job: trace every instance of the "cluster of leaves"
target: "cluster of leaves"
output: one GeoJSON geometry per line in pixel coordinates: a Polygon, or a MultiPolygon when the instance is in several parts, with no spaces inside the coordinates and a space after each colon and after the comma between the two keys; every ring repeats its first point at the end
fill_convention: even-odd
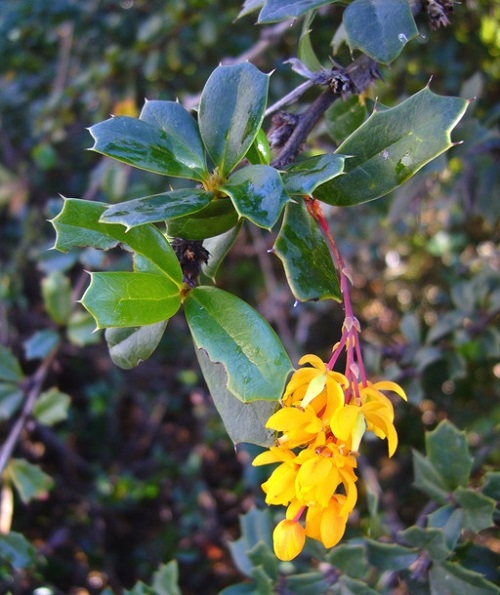
{"type": "MultiPolygon", "coordinates": [[[[498,47],[486,34],[493,15],[485,7],[457,25],[463,53],[460,60],[449,58],[457,47],[440,32],[443,52],[433,52],[431,43],[413,50],[423,26],[411,13],[409,2],[352,0],[346,9],[338,1],[246,1],[240,17],[258,10],[260,24],[305,17],[297,55],[312,73],[326,71],[311,47],[332,30],[321,26],[321,11],[342,12],[333,43],[335,51],[361,52],[380,64],[392,64],[382,102],[375,108],[356,94],[334,103],[325,115],[326,127],[336,149],[325,153],[323,141],[290,166],[275,168],[262,127],[265,112],[270,78],[248,63],[209,71],[224,55],[244,48],[246,35],[235,35],[242,47],[231,46],[223,33],[237,12],[193,0],[150,12],[147,3],[72,3],[63,0],[51,3],[50,10],[33,10],[31,1],[0,15],[3,88],[0,98],[6,135],[0,166],[0,203],[7,205],[1,288],[16,353],[24,339],[23,367],[7,348],[0,351],[0,416],[9,444],[17,427],[49,428],[66,419],[73,424],[70,397],[55,386],[43,391],[46,374],[54,360],[101,340],[91,316],[74,303],[68,271],[80,266],[96,271],[82,302],[105,334],[112,360],[126,370],[149,358],[162,339],[167,323],[183,305],[202,372],[233,442],[267,443],[271,438],[262,426],[280,394],[292,363],[270,325],[242,299],[211,285],[224,277],[223,261],[249,224],[273,232],[273,250],[283,264],[289,289],[298,302],[340,298],[325,242],[308,216],[300,196],[312,194],[329,206],[357,206],[336,211],[356,268],[363,250],[380,248],[366,238],[386,214],[385,201],[370,202],[412,180],[393,194],[392,229],[384,230],[383,240],[408,258],[408,277],[387,283],[412,288],[401,330],[406,345],[387,354],[399,362],[390,369],[395,378],[406,378],[413,402],[422,404],[422,419],[427,425],[447,414],[477,433],[479,444],[493,450],[495,416],[484,417],[496,395],[490,368],[499,351],[498,332],[490,325],[499,309],[494,270],[464,254],[470,245],[489,247],[499,205],[488,198],[499,179],[493,154],[499,137],[490,130],[498,115],[480,100],[476,119],[469,118],[456,136],[466,142],[452,154],[443,198],[436,188],[427,232],[399,224],[414,208],[407,202],[428,191],[429,174],[447,168],[444,156],[430,169],[418,170],[452,146],[450,134],[467,107],[467,100],[437,95],[425,86],[430,74],[438,74],[434,86],[457,95],[458,89],[442,81],[464,79],[471,46],[477,47],[485,72],[494,72],[491,57],[498,47]],[[101,162],[89,176],[91,160],[83,155],[84,127],[117,112],[134,114],[135,98],[162,96],[167,83],[170,98],[196,92],[207,77],[196,118],[177,101],[147,101],[138,118],[120,115],[92,127],[97,152],[147,172],[143,177],[114,161],[101,162]],[[61,190],[94,199],[97,187],[104,202],[66,198],[61,213],[55,200],[47,212],[57,231],[56,247],[69,254],[32,252],[39,241],[35,205],[61,190]],[[165,223],[167,235],[205,244],[211,255],[200,286],[191,287],[161,226],[165,223]],[[25,266],[30,276],[29,257],[45,275],[39,287],[47,320],[25,323],[31,299],[15,267],[25,266]],[[75,44],[71,78],[64,86],[65,50],[75,44]],[[429,304],[418,281],[424,278],[440,299],[429,304]],[[458,398],[437,388],[452,381],[458,398]],[[447,210],[451,213],[445,231],[437,224],[447,210]],[[41,359],[40,371],[28,377],[21,368],[31,369],[41,359]],[[482,36],[476,46],[469,39],[475,26],[482,36]],[[134,91],[126,109],[116,100],[134,91]],[[415,80],[405,80],[402,70],[408,64],[415,80]],[[403,101],[393,88],[414,93],[403,101]],[[430,396],[435,404],[434,416],[428,417],[430,396]],[[456,208],[461,197],[469,209],[456,208]],[[36,66],[42,58],[51,68],[36,66]],[[469,417],[474,402],[475,424],[469,417]],[[421,60],[422,47],[430,60],[421,60]]],[[[428,436],[427,456],[413,454],[415,484],[435,504],[426,521],[403,531],[381,530],[385,516],[370,505],[372,537],[383,536],[398,545],[363,538],[359,526],[348,543],[329,553],[310,550],[295,568],[279,566],[270,549],[271,518],[255,510],[242,520],[243,537],[230,548],[239,570],[252,580],[227,592],[269,592],[283,587],[293,591],[369,593],[391,588],[386,571],[406,582],[413,592],[463,591],[472,585],[480,594],[497,592],[489,581],[498,581],[492,549],[472,544],[476,533],[492,526],[493,499],[498,499],[498,475],[473,468],[464,436],[445,423],[428,436]],[[321,571],[310,569],[322,560],[321,571]]],[[[46,497],[54,481],[54,473],[18,456],[3,462],[2,515],[16,492],[23,505],[46,497]]],[[[0,538],[1,575],[41,565],[33,544],[15,530],[0,538]]],[[[138,583],[129,593],[176,593],[177,565],[173,562],[159,569],[150,586],[138,583]]],[[[135,478],[112,489],[133,492],[142,506],[150,488],[135,478]]],[[[413,414],[401,419],[401,429],[418,445],[413,414]]],[[[92,407],[109,412],[114,402],[101,395],[92,407]]],[[[106,394],[106,388],[87,386],[84,394],[106,394]]],[[[179,339],[172,321],[165,343],[179,339]]],[[[34,462],[35,447],[20,450],[34,462]]],[[[371,261],[366,279],[378,280],[371,261]]],[[[482,95],[476,76],[476,89],[461,96],[482,95]]],[[[309,313],[325,304],[303,304],[309,313]]]]}

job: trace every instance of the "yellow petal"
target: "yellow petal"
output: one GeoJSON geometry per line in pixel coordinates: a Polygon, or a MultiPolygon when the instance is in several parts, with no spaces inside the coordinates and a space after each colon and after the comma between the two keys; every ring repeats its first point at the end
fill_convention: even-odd
{"type": "Polygon", "coordinates": [[[394,392],[400,396],[403,400],[408,401],[407,396],[402,387],[396,383],[391,381],[379,381],[375,383],[372,386],[378,390],[386,390],[394,392]]]}
{"type": "Polygon", "coordinates": [[[336,410],[331,420],[330,425],[333,433],[340,441],[347,441],[353,434],[354,429],[357,425],[359,416],[363,417],[360,407],[353,405],[347,405],[336,410]]]}
{"type": "Polygon", "coordinates": [[[292,520],[285,519],[279,523],[274,530],[273,535],[273,544],[275,553],[278,558],[283,561],[289,561],[295,558],[303,549],[305,542],[305,531],[301,524],[292,520]]]}
{"type": "Polygon", "coordinates": [[[323,372],[326,370],[326,366],[322,359],[316,355],[312,354],[306,354],[299,360],[298,364],[302,366],[306,363],[310,364],[315,368],[323,372]]]}
{"type": "Polygon", "coordinates": [[[305,394],[300,404],[302,408],[306,408],[312,400],[320,394],[323,390],[325,386],[326,380],[326,374],[320,374],[310,381],[305,394]]]}
{"type": "Polygon", "coordinates": [[[277,462],[285,462],[292,463],[295,458],[295,454],[291,451],[287,449],[283,449],[278,447],[270,447],[268,451],[263,452],[256,456],[252,463],[253,466],[256,466],[274,463],[277,462]]]}

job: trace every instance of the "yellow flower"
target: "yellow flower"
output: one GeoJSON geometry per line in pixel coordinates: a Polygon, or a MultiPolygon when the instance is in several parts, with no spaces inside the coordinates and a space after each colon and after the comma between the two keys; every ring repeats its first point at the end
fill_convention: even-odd
{"type": "Polygon", "coordinates": [[[283,505],[287,505],[295,496],[295,481],[298,467],[295,463],[296,456],[292,451],[281,449],[277,447],[272,447],[267,451],[262,453],[255,458],[253,462],[255,466],[282,461],[282,464],[277,467],[266,482],[261,486],[266,495],[266,504],[283,505]]]}
{"type": "Polygon", "coordinates": [[[313,367],[301,368],[293,374],[286,388],[282,400],[284,407],[299,406],[306,408],[310,403],[316,415],[324,419],[329,419],[335,410],[344,405],[344,390],[348,385],[347,377],[341,374],[328,369],[325,363],[317,355],[309,354],[302,357],[299,361],[299,366],[308,363],[313,367]]]}
{"type": "Polygon", "coordinates": [[[297,407],[283,407],[271,416],[266,423],[266,427],[282,432],[282,436],[278,439],[278,444],[287,448],[294,448],[297,446],[307,444],[315,439],[318,434],[322,429],[322,421],[316,415],[311,408],[304,409],[297,407]]]}
{"type": "Polygon", "coordinates": [[[330,423],[331,430],[336,437],[343,441],[351,440],[351,449],[357,450],[365,430],[371,431],[380,438],[387,438],[389,457],[393,455],[397,447],[398,437],[393,423],[394,417],[393,403],[380,391],[387,390],[393,391],[406,401],[406,395],[401,387],[394,382],[386,381],[381,381],[374,383],[368,382],[366,386],[359,384],[358,386],[361,403],[356,405],[355,399],[343,408],[335,411],[330,423]]]}
{"type": "Polygon", "coordinates": [[[276,556],[283,561],[289,561],[295,558],[303,549],[305,542],[306,533],[304,528],[298,521],[287,519],[283,519],[275,528],[273,532],[273,545],[276,556]]]}
{"type": "Polygon", "coordinates": [[[322,542],[326,548],[330,548],[337,544],[343,536],[345,531],[348,517],[348,513],[343,512],[345,502],[345,496],[341,495],[336,495],[330,499],[329,503],[325,508],[315,507],[309,507],[306,516],[306,527],[305,532],[307,536],[322,542]]]}

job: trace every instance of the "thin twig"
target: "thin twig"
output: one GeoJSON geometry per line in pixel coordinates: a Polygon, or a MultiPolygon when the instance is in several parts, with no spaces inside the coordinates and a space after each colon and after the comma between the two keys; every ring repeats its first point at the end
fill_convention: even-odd
{"type": "Polygon", "coordinates": [[[28,379],[30,388],[28,392],[21,412],[16,422],[12,427],[6,440],[0,450],[0,475],[2,474],[14,451],[22,431],[31,415],[37,399],[40,393],[47,374],[59,348],[55,348],[46,356],[34,374],[28,379]]]}

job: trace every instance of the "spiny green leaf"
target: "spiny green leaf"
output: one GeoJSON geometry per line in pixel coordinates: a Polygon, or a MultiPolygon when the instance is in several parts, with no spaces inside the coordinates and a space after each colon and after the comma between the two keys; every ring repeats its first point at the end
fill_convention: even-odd
{"type": "Polygon", "coordinates": [[[358,580],[353,579],[348,576],[341,576],[339,580],[340,588],[340,595],[377,595],[378,591],[374,590],[365,583],[358,580]]]}
{"type": "Polygon", "coordinates": [[[216,276],[220,265],[234,243],[241,228],[241,223],[225,233],[215,237],[206,239],[203,244],[204,248],[209,252],[209,256],[208,263],[202,265],[202,272],[215,283],[216,276]]]}
{"type": "Polygon", "coordinates": [[[266,0],[265,5],[259,14],[258,23],[268,23],[280,21],[292,17],[297,18],[309,11],[324,5],[337,2],[340,0],[266,0]]]}
{"type": "Polygon", "coordinates": [[[465,433],[458,430],[451,422],[444,420],[438,425],[436,429],[426,434],[427,457],[436,470],[450,493],[459,486],[466,486],[468,483],[472,466],[473,460],[469,453],[465,433]]]}
{"type": "Polygon", "coordinates": [[[123,369],[131,369],[138,365],[141,361],[148,359],[157,347],[164,333],[168,321],[165,320],[157,323],[136,328],[110,328],[106,329],[105,336],[108,346],[110,355],[112,360],[115,364],[123,369]]]}
{"type": "Polygon", "coordinates": [[[214,198],[214,194],[201,189],[187,188],[140,198],[111,206],[103,213],[100,220],[104,223],[116,223],[124,225],[128,229],[144,224],[164,221],[168,219],[180,217],[199,211],[208,205],[214,198]]]}
{"type": "Polygon", "coordinates": [[[353,0],[346,9],[343,15],[343,21],[349,46],[353,50],[358,49],[376,61],[381,63],[388,64],[397,58],[406,44],[418,35],[418,31],[414,21],[408,0],[353,0]]]}
{"type": "Polygon", "coordinates": [[[366,550],[362,545],[352,544],[343,544],[335,546],[326,556],[328,562],[343,573],[353,578],[362,578],[368,570],[368,564],[366,550]]]}
{"type": "Polygon", "coordinates": [[[387,570],[394,571],[400,570],[408,567],[415,562],[418,557],[418,553],[409,548],[398,545],[379,542],[369,539],[365,539],[367,550],[369,563],[376,568],[380,572],[387,570]]]}
{"type": "Polygon", "coordinates": [[[170,279],[181,287],[183,275],[177,258],[169,243],[159,230],[152,225],[146,225],[126,231],[125,227],[117,224],[106,224],[99,221],[108,205],[101,203],[75,199],[65,199],[63,209],[52,221],[56,234],[55,248],[64,252],[77,247],[92,247],[104,250],[110,249],[121,243],[128,245],[132,250],[150,260],[170,279]]]}
{"type": "Polygon", "coordinates": [[[308,213],[304,201],[300,199],[298,203],[291,203],[286,206],[283,224],[274,244],[274,250],[277,256],[282,260],[289,285],[296,299],[302,301],[322,299],[333,299],[340,301],[341,296],[338,280],[328,247],[316,223],[308,213]]]}
{"type": "Polygon", "coordinates": [[[270,230],[278,219],[284,206],[289,200],[279,173],[272,167],[265,165],[250,165],[234,173],[220,188],[229,195],[239,215],[259,226],[270,230]]]}
{"type": "Polygon", "coordinates": [[[153,101],[146,103],[140,119],[124,116],[114,117],[91,127],[90,131],[95,141],[92,150],[138,168],[159,174],[202,181],[208,174],[206,170],[204,154],[196,123],[190,115],[180,104],[172,102],[153,101]]]}
{"type": "Polygon", "coordinates": [[[451,553],[451,549],[447,546],[443,530],[430,528],[425,529],[417,526],[413,526],[403,531],[400,531],[398,535],[409,545],[420,550],[424,550],[428,552],[430,557],[434,560],[444,560],[449,557],[451,553]]]}
{"type": "Polygon", "coordinates": [[[455,501],[462,507],[464,515],[463,518],[463,529],[477,532],[493,526],[493,514],[496,504],[494,500],[474,490],[458,487],[453,494],[455,501]]]}
{"type": "Polygon", "coordinates": [[[266,422],[276,409],[276,402],[260,400],[249,402],[243,402],[227,388],[228,384],[228,375],[222,363],[212,362],[204,349],[197,349],[196,354],[202,373],[216,407],[224,424],[225,429],[229,437],[235,444],[244,443],[254,444],[268,447],[274,443],[274,432],[265,428],[266,422]]]}
{"type": "Polygon", "coordinates": [[[247,152],[245,157],[252,164],[260,164],[269,165],[271,158],[271,152],[269,142],[263,129],[260,129],[250,148],[247,152]]]}
{"type": "Polygon", "coordinates": [[[205,208],[195,213],[179,218],[166,220],[167,232],[170,237],[178,237],[193,240],[202,240],[220,235],[228,231],[238,224],[238,215],[230,199],[228,198],[223,198],[213,201],[205,208]]]}
{"type": "Polygon", "coordinates": [[[466,592],[474,595],[498,595],[499,591],[498,587],[484,578],[481,574],[467,569],[456,563],[449,562],[437,563],[432,564],[429,573],[429,578],[431,590],[431,595],[464,595],[466,592]]]}
{"type": "Polygon", "coordinates": [[[180,307],[181,301],[179,287],[166,276],[149,273],[137,272],[101,272],[91,274],[91,283],[84,295],[81,302],[96,320],[98,328],[143,326],[161,322],[173,316],[180,307]]]}
{"type": "Polygon", "coordinates": [[[343,101],[335,101],[331,107],[325,113],[325,122],[328,133],[337,145],[341,144],[348,136],[361,126],[367,116],[367,108],[358,95],[354,95],[343,101]]]}
{"type": "Polygon", "coordinates": [[[288,194],[311,195],[318,186],[330,180],[339,175],[343,172],[345,156],[336,154],[325,153],[325,154],[304,159],[293,164],[282,175],[284,184],[288,194]]]}
{"type": "Polygon", "coordinates": [[[269,78],[249,62],[230,66],[219,66],[210,76],[202,92],[199,111],[199,126],[203,141],[212,159],[222,176],[226,176],[242,159],[252,144],[261,127],[266,106],[269,78]]]}
{"type": "Polygon", "coordinates": [[[214,287],[201,287],[192,289],[185,300],[185,312],[196,348],[205,350],[211,362],[221,364],[227,374],[227,389],[238,399],[245,403],[258,400],[266,400],[275,402],[281,397],[287,377],[292,368],[291,363],[279,339],[266,321],[246,303],[235,296],[214,287]]]}
{"type": "Polygon", "coordinates": [[[427,87],[395,107],[382,111],[374,111],[366,121],[338,147],[337,153],[353,157],[345,161],[344,174],[335,178],[318,187],[313,195],[329,204],[340,206],[347,206],[363,203],[381,197],[406,181],[427,163],[454,145],[449,135],[465,112],[468,102],[460,98],[439,96],[433,93],[427,87]]]}
{"type": "Polygon", "coordinates": [[[251,577],[253,566],[248,556],[248,552],[254,548],[258,543],[262,543],[266,544],[269,550],[272,551],[272,523],[270,513],[268,509],[260,510],[256,508],[251,508],[247,513],[240,515],[239,519],[241,530],[241,537],[234,541],[228,543],[235,564],[242,574],[251,577]]]}
{"type": "Polygon", "coordinates": [[[446,483],[432,463],[418,451],[413,451],[414,481],[416,487],[427,494],[430,498],[441,504],[446,503],[449,493],[446,483]]]}

